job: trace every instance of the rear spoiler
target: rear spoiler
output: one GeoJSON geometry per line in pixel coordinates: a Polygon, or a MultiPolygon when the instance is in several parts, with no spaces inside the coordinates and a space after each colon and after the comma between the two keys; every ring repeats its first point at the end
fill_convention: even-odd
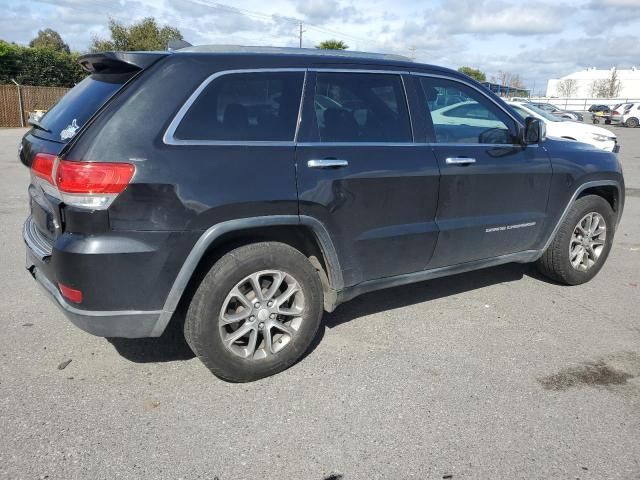
{"type": "Polygon", "coordinates": [[[127,73],[145,69],[162,57],[170,54],[170,52],[100,52],[102,53],[88,54],[80,57],[79,63],[84,70],[90,73],[127,73]]]}

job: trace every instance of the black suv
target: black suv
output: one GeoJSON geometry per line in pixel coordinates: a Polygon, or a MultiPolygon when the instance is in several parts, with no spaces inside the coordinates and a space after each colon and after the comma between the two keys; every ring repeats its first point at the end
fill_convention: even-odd
{"type": "Polygon", "coordinates": [[[191,348],[214,374],[231,381],[248,381],[276,373],[295,363],[308,349],[320,325],[322,313],[362,293],[509,262],[536,262],[543,273],[557,281],[574,285],[588,281],[599,271],[608,255],[624,203],[623,175],[616,155],[576,142],[546,139],[542,122],[520,116],[483,86],[454,71],[382,55],[290,49],[229,49],[201,46],[166,52],[103,53],[81,57],[81,64],[91,74],[67,94],[21,141],[20,159],[31,171],[30,197],[31,213],[24,226],[28,269],[77,327],[107,338],[160,336],[171,321],[184,322],[184,333],[191,348]],[[452,102],[464,106],[465,114],[447,115],[452,102]]]}

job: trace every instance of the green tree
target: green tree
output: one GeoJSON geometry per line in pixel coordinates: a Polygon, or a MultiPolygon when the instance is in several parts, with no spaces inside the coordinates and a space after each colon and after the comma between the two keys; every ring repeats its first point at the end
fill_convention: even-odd
{"type": "Polygon", "coordinates": [[[349,48],[347,44],[340,40],[330,39],[331,40],[326,40],[319,43],[316,47],[317,49],[340,50],[345,50],[349,48]]]}
{"type": "Polygon", "coordinates": [[[111,39],[103,39],[96,37],[92,38],[92,43],[90,47],[90,52],[109,51],[126,51],[139,50],[143,51],[156,50],[165,50],[170,40],[182,40],[183,37],[180,31],[176,28],[168,26],[159,27],[156,21],[153,17],[148,17],[137,23],[132,24],[128,26],[113,19],[109,19],[109,28],[111,35],[111,39]]]}
{"type": "Polygon", "coordinates": [[[71,87],[83,79],[87,74],[78,63],[78,54],[55,50],[48,48],[31,48],[0,41],[0,84],[11,84],[11,80],[15,79],[20,85],[56,86],[71,87]]]}
{"type": "Polygon", "coordinates": [[[465,66],[461,66],[463,67],[458,68],[458,72],[462,73],[480,82],[486,81],[486,74],[479,69],[475,69],[471,67],[465,66]]]}
{"type": "Polygon", "coordinates": [[[67,53],[70,53],[70,48],[63,40],[58,32],[49,28],[43,30],[39,30],[37,36],[29,42],[29,46],[35,48],[43,48],[67,53]]]}

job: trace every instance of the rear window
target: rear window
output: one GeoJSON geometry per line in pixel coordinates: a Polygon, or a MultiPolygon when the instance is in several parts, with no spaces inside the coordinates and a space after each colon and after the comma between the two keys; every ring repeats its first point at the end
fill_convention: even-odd
{"type": "Polygon", "coordinates": [[[133,74],[128,73],[124,74],[94,74],[84,79],[73,88],[52,107],[39,122],[41,126],[50,131],[50,133],[39,129],[33,132],[38,136],[64,143],[68,142],[75,134],[104,103],[116,93],[133,74]]]}

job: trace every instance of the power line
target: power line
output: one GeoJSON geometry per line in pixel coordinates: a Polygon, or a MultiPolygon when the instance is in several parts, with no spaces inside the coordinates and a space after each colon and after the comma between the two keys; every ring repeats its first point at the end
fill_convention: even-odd
{"type": "Polygon", "coordinates": [[[246,16],[252,18],[257,18],[269,20],[273,22],[277,20],[288,22],[294,24],[298,27],[298,32],[299,46],[302,46],[301,37],[305,30],[302,30],[302,23],[307,28],[323,33],[333,35],[347,39],[350,39],[358,42],[371,43],[379,43],[374,40],[368,39],[322,27],[295,17],[280,16],[275,14],[268,14],[263,12],[235,7],[217,2],[213,2],[205,0],[192,0],[201,5],[224,10],[228,12],[246,16]]]}

